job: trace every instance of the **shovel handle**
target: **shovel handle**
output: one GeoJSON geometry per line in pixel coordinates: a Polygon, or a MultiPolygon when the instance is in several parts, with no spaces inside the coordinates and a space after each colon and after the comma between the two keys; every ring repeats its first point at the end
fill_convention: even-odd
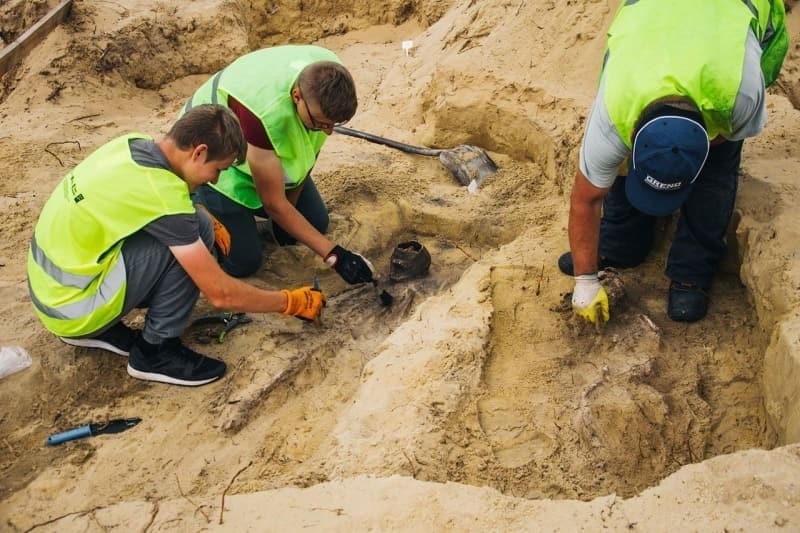
{"type": "Polygon", "coordinates": [[[398,149],[404,152],[428,156],[438,156],[444,151],[441,149],[436,149],[424,148],[406,144],[401,142],[381,137],[376,135],[342,126],[334,126],[333,130],[338,133],[345,135],[362,139],[373,143],[387,146],[398,149]]]}
{"type": "Polygon", "coordinates": [[[51,446],[60,444],[69,441],[85,437],[91,436],[91,429],[88,424],[77,428],[51,435],[47,439],[46,444],[51,446]]]}

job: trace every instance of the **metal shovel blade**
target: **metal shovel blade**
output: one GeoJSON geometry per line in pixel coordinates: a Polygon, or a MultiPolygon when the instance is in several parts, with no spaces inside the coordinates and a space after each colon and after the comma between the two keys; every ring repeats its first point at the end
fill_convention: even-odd
{"type": "Polygon", "coordinates": [[[473,181],[479,183],[496,172],[498,168],[496,164],[483,149],[472,145],[460,145],[451,149],[435,149],[419,147],[342,126],[334,126],[334,131],[341,134],[358,138],[374,143],[395,148],[407,153],[430,156],[437,156],[441,162],[462,185],[467,186],[473,181]]]}
{"type": "Polygon", "coordinates": [[[444,150],[439,154],[439,159],[442,163],[462,185],[467,186],[473,181],[481,184],[485,178],[494,174],[497,170],[497,166],[484,150],[472,145],[461,145],[452,149],[444,150]]]}

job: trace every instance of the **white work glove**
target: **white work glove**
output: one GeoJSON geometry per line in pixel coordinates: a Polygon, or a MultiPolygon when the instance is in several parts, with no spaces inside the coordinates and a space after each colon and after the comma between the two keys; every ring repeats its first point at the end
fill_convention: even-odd
{"type": "Polygon", "coordinates": [[[610,319],[608,295],[600,283],[598,277],[597,273],[575,276],[575,285],[572,297],[572,305],[574,313],[596,326],[601,326],[610,319]]]}

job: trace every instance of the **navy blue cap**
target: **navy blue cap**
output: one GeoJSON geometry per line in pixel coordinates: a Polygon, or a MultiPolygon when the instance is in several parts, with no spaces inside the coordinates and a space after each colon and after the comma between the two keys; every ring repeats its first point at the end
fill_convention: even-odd
{"type": "Polygon", "coordinates": [[[633,206],[644,213],[655,216],[665,216],[675,211],[685,202],[691,191],[691,186],[702,169],[709,151],[709,143],[706,130],[699,122],[687,117],[671,115],[663,115],[652,119],[639,129],[635,137],[631,156],[632,160],[631,170],[626,180],[626,195],[633,206]]]}

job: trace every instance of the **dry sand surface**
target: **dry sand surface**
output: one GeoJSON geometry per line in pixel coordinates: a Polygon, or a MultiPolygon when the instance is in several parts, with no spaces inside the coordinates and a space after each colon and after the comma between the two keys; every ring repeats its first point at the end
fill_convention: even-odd
{"type": "MultiPolygon", "coordinates": [[[[800,6],[789,14],[792,46],[779,83],[769,91],[770,122],[763,135],[746,143],[737,207],[729,238],[731,246],[713,290],[710,317],[694,325],[672,323],[666,316],[664,264],[674,220],[663,220],[656,250],[642,267],[611,274],[626,293],[602,335],[576,324],[564,303],[572,281],[558,272],[555,259],[565,250],[568,201],[582,131],[599,70],[605,33],[618,1],[389,0],[385,2],[199,0],[194,2],[77,0],[68,19],[1,79],[0,102],[0,345],[21,345],[32,355],[33,366],[0,380],[0,529],[12,531],[474,530],[799,531],[800,519],[800,236],[798,172],[800,6]],[[228,363],[224,379],[196,390],[137,381],[126,375],[124,359],[102,351],[67,346],[45,331],[33,313],[27,292],[24,258],[42,204],[64,173],[105,141],[132,130],[162,136],[186,98],[207,76],[246,51],[275,44],[314,42],[335,50],[355,74],[361,105],[350,126],[419,146],[453,147],[466,142],[486,148],[501,168],[473,196],[437,161],[335,134],[326,144],[314,175],[331,209],[332,239],[369,256],[385,277],[391,252],[399,242],[416,238],[434,258],[428,277],[388,286],[396,304],[384,309],[372,288],[349,288],[305,247],[264,247],[265,265],[249,282],[267,288],[298,286],[317,274],[329,301],[320,327],[277,315],[258,315],[220,344],[200,345],[198,329],[187,331],[185,342],[228,363]],[[45,447],[48,434],[91,421],[136,416],[143,422],[126,432],[45,447]],[[414,40],[407,56],[401,47],[403,40],[414,40]]],[[[3,40],[10,43],[57,1],[0,1],[3,40]]],[[[201,297],[197,314],[210,310],[201,297]]]]}

